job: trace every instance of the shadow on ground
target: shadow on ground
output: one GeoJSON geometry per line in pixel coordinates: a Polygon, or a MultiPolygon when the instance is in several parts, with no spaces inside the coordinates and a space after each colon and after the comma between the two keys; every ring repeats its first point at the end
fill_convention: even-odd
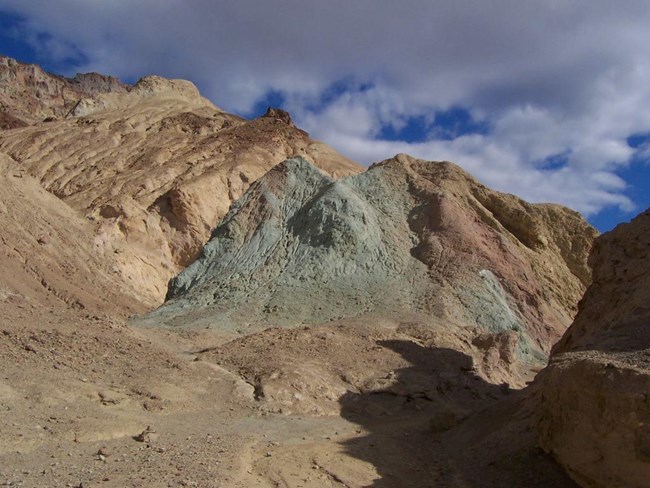
{"type": "Polygon", "coordinates": [[[534,427],[534,391],[511,391],[506,385],[489,384],[474,371],[472,357],[452,349],[424,347],[413,342],[402,340],[378,341],[378,345],[400,353],[412,366],[394,372],[389,386],[380,389],[346,394],[341,399],[342,417],[361,426],[368,434],[342,443],[347,453],[374,466],[378,476],[370,488],[432,487],[577,487],[553,460],[537,448],[534,427]]]}

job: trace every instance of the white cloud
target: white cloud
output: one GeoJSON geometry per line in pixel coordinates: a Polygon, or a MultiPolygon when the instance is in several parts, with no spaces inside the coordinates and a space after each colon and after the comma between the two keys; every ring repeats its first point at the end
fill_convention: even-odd
{"type": "Polygon", "coordinates": [[[209,0],[57,0],[0,0],[0,8],[26,16],[26,36],[45,32],[52,37],[41,49],[60,58],[80,51],[88,60],[78,70],[95,70],[133,79],[149,73],[192,79],[218,105],[232,111],[246,112],[271,89],[283,93],[296,119],[309,131],[364,164],[404,151],[428,159],[448,159],[456,161],[490,185],[537,201],[558,201],[590,214],[610,205],[631,210],[624,183],[615,172],[648,154],[647,145],[635,151],[625,143],[629,135],[650,131],[650,13],[646,0],[554,0],[543,2],[456,0],[394,2],[387,0],[277,0],[273,2],[209,0]],[[432,117],[435,112],[458,105],[486,121],[488,132],[438,141],[434,127],[430,140],[416,143],[380,140],[382,126],[393,125],[398,131],[411,116],[432,117]],[[323,92],[340,80],[352,80],[348,89],[322,103],[323,92]],[[543,161],[560,154],[568,158],[566,167],[543,167],[543,161]]]}

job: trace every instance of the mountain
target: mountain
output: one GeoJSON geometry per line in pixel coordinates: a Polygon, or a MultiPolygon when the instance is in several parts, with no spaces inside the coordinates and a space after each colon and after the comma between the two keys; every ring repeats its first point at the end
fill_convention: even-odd
{"type": "Polygon", "coordinates": [[[453,163],[423,161],[402,154],[364,170],[295,126],[288,113],[275,109],[252,121],[226,113],[204,98],[191,82],[150,76],[128,86],[109,76],[90,74],[66,78],[3,57],[0,69],[0,266],[0,412],[0,484],[40,486],[272,486],[404,488],[414,486],[511,486],[576,488],[561,466],[587,486],[595,479],[624,485],[645,455],[644,419],[642,353],[632,348],[642,333],[635,321],[644,317],[643,293],[627,292],[626,281],[644,287],[644,244],[625,247],[635,232],[621,233],[622,244],[601,237],[595,279],[571,331],[554,350],[550,365],[529,388],[525,388],[576,314],[576,304],[592,277],[586,258],[597,232],[575,212],[556,205],[534,204],[489,189],[453,163]],[[627,271],[597,267],[611,255],[619,264],[634,257],[627,271]],[[601,427],[595,410],[608,408],[601,427]],[[600,377],[614,368],[614,384],[600,377]],[[590,462],[602,453],[602,466],[590,462]],[[610,446],[624,453],[616,459],[610,446]]]}
{"type": "Polygon", "coordinates": [[[207,326],[222,334],[249,334],[270,327],[373,321],[416,325],[430,331],[445,331],[454,348],[482,357],[497,354],[486,378],[521,385],[525,379],[520,367],[545,361],[547,353],[571,322],[576,304],[591,276],[585,260],[596,231],[574,212],[558,205],[532,205],[519,198],[489,190],[453,163],[424,161],[400,154],[359,174],[336,181],[300,157],[284,161],[254,183],[233,206],[216,229],[197,260],[170,282],[167,302],[142,323],[181,326],[191,330],[207,326]]]}
{"type": "Polygon", "coordinates": [[[271,109],[264,117],[250,121],[225,113],[203,98],[190,82],[148,76],[133,86],[120,85],[114,78],[97,75],[79,75],[69,80],[5,58],[0,82],[2,123],[0,159],[0,261],[3,271],[0,276],[0,407],[4,424],[0,432],[0,484],[66,486],[102,484],[107,486],[212,485],[233,475],[243,486],[256,484],[257,477],[232,471],[252,452],[250,441],[261,429],[249,421],[256,415],[252,388],[238,376],[206,362],[189,361],[186,353],[206,339],[135,328],[127,323],[127,316],[142,313],[162,300],[168,279],[192,259],[232,200],[272,166],[297,152],[306,155],[334,176],[361,171],[358,166],[295,127],[287,113],[271,109]],[[161,433],[147,433],[144,444],[134,439],[151,425],[161,433]],[[195,428],[209,436],[189,442],[195,428]]]}
{"type": "MultiPolygon", "coordinates": [[[[4,60],[18,70],[4,81],[6,93],[23,93],[25,85],[29,88],[16,104],[31,106],[32,91],[37,101],[50,100],[50,93],[68,93],[71,80],[78,80],[74,107],[65,101],[66,113],[59,119],[0,132],[0,150],[16,161],[45,188],[92,221],[96,229],[96,241],[105,251],[115,253],[117,270],[124,281],[135,285],[145,303],[152,305],[162,302],[168,280],[193,261],[221,217],[226,213],[231,202],[243,194],[250,184],[276,164],[295,154],[301,154],[335,178],[361,172],[360,167],[324,144],[309,138],[308,134],[295,126],[286,112],[272,108],[262,117],[249,121],[222,111],[200,95],[195,85],[183,80],[169,80],[156,76],[146,77],[131,87],[125,87],[99,75],[81,75],[69,80],[45,74],[40,68],[4,60]]],[[[53,95],[47,106],[62,106],[61,97],[53,95]]]]}
{"type": "Polygon", "coordinates": [[[593,281],[581,302],[575,321],[554,348],[549,366],[539,377],[542,388],[540,439],[542,447],[553,454],[582,487],[618,487],[639,488],[649,486],[650,472],[650,332],[650,208],[627,224],[622,224],[597,239],[589,260],[593,270],[593,281]]]}

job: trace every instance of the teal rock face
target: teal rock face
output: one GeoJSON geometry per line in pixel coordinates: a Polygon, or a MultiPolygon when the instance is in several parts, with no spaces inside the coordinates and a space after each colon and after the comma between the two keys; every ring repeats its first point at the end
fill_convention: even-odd
{"type": "Polygon", "coordinates": [[[162,309],[209,307],[231,316],[237,315],[251,321],[260,318],[275,324],[331,320],[373,310],[378,303],[396,306],[412,306],[417,298],[403,283],[404,279],[426,279],[426,266],[398,249],[401,244],[411,245],[407,222],[395,224],[369,202],[369,194],[381,190],[366,182],[368,177],[337,181],[324,174],[300,157],[283,162],[255,184],[233,207],[214,232],[199,259],[170,282],[167,304],[162,309]]]}
{"type": "MultiPolygon", "coordinates": [[[[540,359],[572,318],[554,297],[541,291],[546,284],[535,263],[544,261],[544,253],[558,253],[550,244],[533,250],[501,224],[499,218],[510,218],[524,207],[543,232],[543,217],[550,212],[549,221],[570,211],[526,204],[515,197],[490,191],[452,163],[425,162],[402,155],[372,167],[366,172],[337,181],[298,156],[281,163],[251,185],[214,230],[198,259],[170,282],[166,303],[146,320],[153,323],[189,327],[212,327],[224,330],[251,332],[270,326],[287,327],[320,323],[371,314],[396,317],[400,320],[436,321],[450,327],[469,327],[488,334],[518,334],[521,354],[540,359]],[[480,202],[502,197],[506,202],[496,215],[480,202]]],[[[581,282],[558,257],[562,272],[580,290],[581,282]]],[[[581,218],[570,213],[579,225],[588,226],[581,218]]]]}

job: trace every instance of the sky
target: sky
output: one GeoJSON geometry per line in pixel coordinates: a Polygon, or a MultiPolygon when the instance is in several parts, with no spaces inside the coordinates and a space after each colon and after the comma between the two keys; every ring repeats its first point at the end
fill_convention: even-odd
{"type": "Polygon", "coordinates": [[[149,74],[192,80],[206,97],[225,110],[249,117],[260,115],[270,104],[288,110],[299,126],[363,165],[404,153],[430,160],[453,160],[492,188],[518,195],[530,201],[562,203],[581,212],[602,232],[650,207],[650,7],[647,0],[547,0],[540,2],[513,0],[281,0],[108,0],[0,0],[0,53],[65,75],[93,71],[114,75],[129,83],[149,74]]]}

